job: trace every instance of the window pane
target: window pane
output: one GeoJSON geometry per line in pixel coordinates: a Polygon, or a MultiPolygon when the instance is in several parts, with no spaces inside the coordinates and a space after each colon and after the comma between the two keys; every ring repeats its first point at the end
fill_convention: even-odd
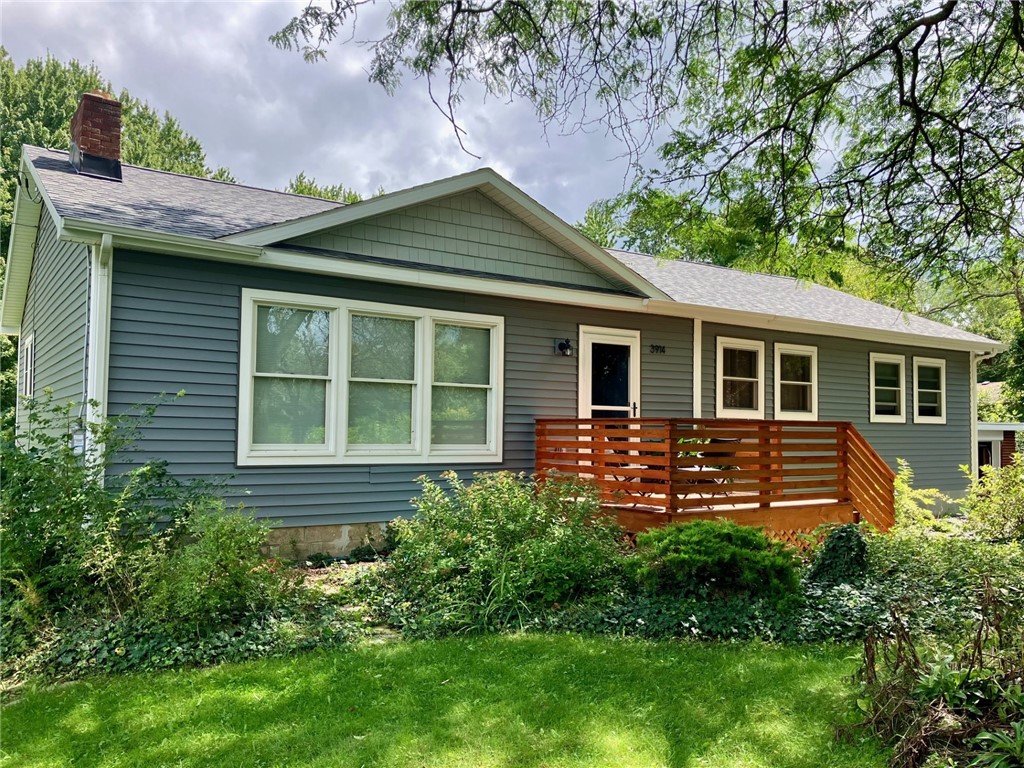
{"type": "Polygon", "coordinates": [[[795,382],[803,382],[810,383],[812,380],[812,358],[808,355],[803,355],[784,353],[780,355],[780,378],[782,381],[795,382]]]}
{"type": "Polygon", "coordinates": [[[485,385],[490,383],[490,330],[445,324],[436,324],[434,330],[434,382],[480,384],[485,385]]]}
{"type": "Polygon", "coordinates": [[[412,441],[412,384],[380,384],[364,382],[349,382],[348,441],[349,445],[409,445],[412,441]]]}
{"type": "Polygon", "coordinates": [[[918,385],[919,389],[936,390],[941,390],[941,369],[937,367],[927,366],[921,366],[917,368],[918,385]]]}
{"type": "Polygon", "coordinates": [[[457,387],[435,386],[432,391],[432,411],[431,440],[433,445],[481,445],[487,442],[487,406],[488,392],[484,389],[457,387]]]}
{"type": "Polygon", "coordinates": [[[899,390],[893,389],[875,389],[875,413],[878,415],[900,415],[902,411],[900,405],[900,394],[899,390]]]}
{"type": "Polygon", "coordinates": [[[758,354],[756,350],[750,350],[726,348],[723,351],[724,375],[729,377],[752,378],[757,378],[758,370],[757,358],[758,354]]]}
{"type": "Polygon", "coordinates": [[[367,315],[353,315],[351,319],[351,376],[356,378],[387,379],[410,381],[414,380],[415,354],[415,322],[410,320],[367,315]]]}
{"type": "Polygon", "coordinates": [[[811,398],[812,389],[810,385],[794,384],[781,384],[781,408],[783,411],[807,413],[812,413],[811,398]]]}
{"type": "Polygon", "coordinates": [[[731,381],[725,380],[723,384],[724,407],[732,409],[742,409],[757,410],[757,382],[737,381],[731,381]]]}
{"type": "Polygon", "coordinates": [[[330,313],[326,310],[308,310],[286,307],[257,306],[256,371],[262,373],[279,373],[315,375],[328,375],[330,313]]]}
{"type": "Polygon", "coordinates": [[[631,401],[629,389],[630,377],[630,346],[626,344],[608,344],[595,342],[591,346],[591,403],[596,406],[629,406],[631,401]]]}
{"type": "Polygon", "coordinates": [[[938,417],[942,416],[941,409],[941,394],[938,392],[919,391],[918,396],[918,414],[921,416],[934,417],[938,417]]]}
{"type": "Polygon", "coordinates": [[[323,445],[325,441],[326,381],[259,377],[254,380],[253,431],[253,444],[265,444],[323,445]]]}
{"type": "Polygon", "coordinates": [[[875,386],[882,387],[897,388],[901,386],[901,365],[896,363],[875,362],[875,386]]]}

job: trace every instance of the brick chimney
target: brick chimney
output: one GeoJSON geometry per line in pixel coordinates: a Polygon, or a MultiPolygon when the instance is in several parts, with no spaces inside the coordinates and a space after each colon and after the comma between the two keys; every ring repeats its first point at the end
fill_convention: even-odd
{"type": "Polygon", "coordinates": [[[121,104],[109,94],[96,91],[83,94],[71,122],[71,164],[82,174],[121,181],[121,104]]]}

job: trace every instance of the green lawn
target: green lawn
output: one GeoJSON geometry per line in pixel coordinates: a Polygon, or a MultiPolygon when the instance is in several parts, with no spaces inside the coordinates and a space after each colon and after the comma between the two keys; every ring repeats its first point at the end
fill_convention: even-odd
{"type": "Polygon", "coordinates": [[[869,744],[836,744],[831,727],[849,710],[849,680],[856,663],[848,649],[663,643],[553,636],[517,636],[360,646],[353,649],[193,671],[92,680],[57,689],[26,693],[2,711],[0,738],[4,766],[297,766],[575,766],[854,767],[885,766],[887,755],[869,744]]]}

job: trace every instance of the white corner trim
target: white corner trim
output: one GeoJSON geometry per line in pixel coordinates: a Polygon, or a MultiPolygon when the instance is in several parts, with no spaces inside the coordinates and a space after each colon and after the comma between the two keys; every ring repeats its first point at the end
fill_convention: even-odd
{"type": "Polygon", "coordinates": [[[716,418],[763,419],[765,410],[765,342],[759,340],[725,337],[719,336],[716,341],[716,368],[715,372],[716,388],[716,418]],[[745,409],[727,408],[723,403],[724,391],[724,353],[726,348],[733,349],[751,350],[757,352],[757,373],[756,382],[757,392],[755,409],[745,409]]]}
{"type": "Polygon", "coordinates": [[[703,335],[702,320],[698,318],[693,318],[693,336],[692,389],[693,405],[692,410],[694,418],[702,418],[702,363],[703,335]]]}
{"type": "Polygon", "coordinates": [[[87,343],[86,416],[88,422],[95,423],[103,420],[107,414],[108,380],[113,247],[111,234],[103,234],[99,244],[91,247],[90,256],[87,343]]]}
{"type": "MultiPolygon", "coordinates": [[[[774,417],[778,419],[814,421],[818,421],[819,397],[818,372],[818,347],[776,342],[774,346],[774,417]],[[796,382],[783,382],[781,376],[781,357],[785,354],[809,357],[811,361],[811,410],[807,412],[784,410],[781,405],[781,395],[783,383],[798,383],[796,382]]],[[[800,382],[804,384],[809,382],[800,382]]]]}
{"type": "Polygon", "coordinates": [[[869,356],[869,421],[873,423],[907,423],[907,410],[906,405],[907,393],[906,380],[907,374],[906,359],[904,355],[871,352],[869,356]],[[900,413],[896,415],[885,414],[881,415],[876,414],[876,407],[875,366],[877,362],[894,363],[900,365],[900,384],[898,398],[900,413]]]}

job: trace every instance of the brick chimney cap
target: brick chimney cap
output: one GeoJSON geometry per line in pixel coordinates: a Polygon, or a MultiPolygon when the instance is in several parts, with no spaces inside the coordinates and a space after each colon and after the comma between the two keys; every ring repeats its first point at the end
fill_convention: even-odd
{"type": "Polygon", "coordinates": [[[120,103],[113,95],[107,92],[98,90],[82,93],[82,99],[87,99],[107,101],[109,102],[120,103]]]}

